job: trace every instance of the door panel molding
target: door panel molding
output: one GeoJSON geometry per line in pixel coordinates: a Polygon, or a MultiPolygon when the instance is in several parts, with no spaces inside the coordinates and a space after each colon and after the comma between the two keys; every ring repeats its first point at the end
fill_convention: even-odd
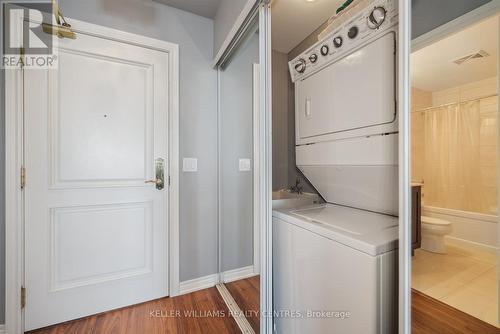
{"type": "MultiPolygon", "coordinates": [[[[101,205],[84,205],[50,208],[50,236],[49,241],[50,253],[49,264],[51,274],[49,292],[53,292],[126,278],[152,273],[152,247],[148,247],[152,242],[153,200],[145,202],[116,203],[101,205]],[[87,220],[102,225],[113,222],[111,215],[127,215],[126,211],[133,215],[133,211],[139,211],[143,218],[142,229],[135,227],[136,232],[144,234],[142,247],[134,247],[126,241],[131,242],[129,236],[121,236],[113,235],[113,240],[100,240],[98,245],[90,235],[84,235],[92,230],[79,227],[73,228],[76,235],[72,236],[68,226],[61,226],[73,223],[64,221],[64,216],[87,215],[87,220]],[[64,273],[64,269],[78,260],[71,257],[71,249],[74,245],[82,247],[88,247],[85,252],[90,255],[94,253],[94,259],[88,258],[86,263],[93,265],[102,262],[104,256],[113,256],[109,261],[116,266],[120,258],[140,255],[142,250],[142,259],[136,258],[138,265],[134,267],[117,268],[113,270],[99,273],[90,273],[83,276],[81,272],[79,277],[60,277],[64,276],[71,276],[71,273],[64,273]],[[103,243],[114,243],[114,254],[106,254],[98,250],[103,243]],[[105,221],[97,221],[98,217],[90,217],[97,213],[106,213],[109,219],[105,221]],[[118,248],[116,237],[122,237],[123,247],[118,248]],[[66,228],[66,233],[61,229],[66,228]]],[[[77,267],[66,271],[72,271],[74,276],[85,268],[77,267]]],[[[119,225],[133,222],[124,221],[129,217],[116,217],[121,218],[119,225]]],[[[119,235],[125,229],[115,229],[119,235]]]]}
{"type": "MultiPolygon", "coordinates": [[[[72,142],[63,137],[63,133],[72,137],[77,137],[74,132],[84,131],[85,129],[76,130],[69,124],[65,124],[61,112],[68,115],[68,111],[61,110],[61,94],[64,98],[64,90],[70,86],[72,90],[76,84],[73,79],[74,73],[70,74],[69,82],[61,82],[64,78],[64,73],[60,72],[61,66],[58,71],[49,71],[48,80],[49,128],[49,159],[50,189],[79,189],[83,188],[144,186],[144,180],[153,178],[153,167],[154,155],[150,148],[153,141],[153,105],[149,104],[144,105],[144,118],[136,120],[131,126],[142,125],[143,130],[141,138],[124,138],[129,142],[142,142],[144,153],[140,174],[128,176],[119,174],[115,172],[123,172],[122,168],[117,166],[127,166],[134,163],[130,161],[126,161],[123,156],[115,162],[116,166],[111,171],[107,171],[108,177],[98,179],[80,174],[72,176],[68,175],[64,176],[64,166],[61,162],[61,155],[70,155],[70,160],[78,160],[88,161],[92,159],[84,159],[74,155],[74,145],[64,148],[64,143],[72,142]],[[144,136],[144,133],[149,133],[149,136],[144,136]]],[[[81,51],[77,51],[61,48],[59,52],[59,62],[63,62],[64,54],[81,56],[96,60],[107,62],[111,64],[125,65],[138,70],[144,82],[138,83],[134,80],[124,80],[125,84],[138,86],[129,88],[143,89],[143,95],[148,96],[147,101],[153,100],[153,67],[149,64],[101,54],[81,51]]],[[[103,146],[103,140],[96,140],[95,145],[103,146]]],[[[105,160],[110,158],[101,155],[98,160],[105,160]]],[[[69,117],[74,116],[69,110],[69,117]]],[[[126,106],[122,105],[118,109],[122,109],[126,106]]],[[[82,122],[79,122],[79,127],[83,126],[82,122]]]]}
{"type": "MultiPolygon", "coordinates": [[[[24,236],[23,221],[24,217],[21,184],[21,167],[23,163],[23,85],[22,68],[18,68],[6,71],[5,76],[6,111],[5,120],[6,131],[5,135],[6,147],[5,171],[6,183],[6,301],[6,315],[5,332],[15,334],[20,334],[24,332],[23,313],[21,309],[21,288],[24,284],[24,253],[23,244],[24,236]]],[[[168,121],[168,149],[167,170],[170,177],[170,184],[167,197],[169,222],[168,231],[168,279],[169,293],[173,296],[179,293],[179,147],[179,48],[177,44],[142,36],[76,20],[69,19],[77,35],[98,37],[109,41],[113,41],[141,47],[166,53],[168,57],[167,73],[169,81],[167,85],[168,121]]],[[[153,173],[153,167],[147,169],[148,173],[153,173]]]]}

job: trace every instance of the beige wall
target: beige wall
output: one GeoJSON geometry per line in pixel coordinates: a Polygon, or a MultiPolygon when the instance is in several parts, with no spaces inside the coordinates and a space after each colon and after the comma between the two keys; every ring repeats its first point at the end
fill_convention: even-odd
{"type": "Polygon", "coordinates": [[[488,97],[497,93],[497,77],[492,78],[441,91],[429,92],[413,89],[412,138],[412,179],[417,182],[424,181],[424,205],[489,214],[497,214],[498,156],[498,97],[488,97]],[[419,110],[430,106],[439,107],[423,111],[419,110]]]}

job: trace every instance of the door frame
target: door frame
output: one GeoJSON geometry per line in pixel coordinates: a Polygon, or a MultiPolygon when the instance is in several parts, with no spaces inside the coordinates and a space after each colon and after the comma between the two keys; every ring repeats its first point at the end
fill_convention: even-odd
{"type": "MultiPolygon", "coordinates": [[[[408,38],[407,58],[408,65],[411,61],[410,58],[412,53],[432,44],[455,33],[483,20],[500,14],[500,0],[493,0],[462,15],[453,20],[443,24],[432,30],[412,40],[408,31],[406,31],[408,38]]],[[[404,249],[405,253],[402,260],[400,256],[400,301],[399,305],[400,323],[400,333],[411,333],[411,319],[412,315],[411,306],[411,288],[412,262],[411,253],[405,252],[411,250],[411,236],[408,235],[409,239],[405,238],[403,243],[400,233],[400,249],[404,249]],[[404,298],[401,299],[402,285],[406,293],[404,298]]],[[[409,69],[405,69],[405,73],[408,81],[403,85],[404,93],[401,93],[400,98],[404,96],[405,102],[411,101],[411,80],[409,69]]],[[[411,141],[411,104],[408,104],[408,127],[405,126],[405,132],[411,141]]],[[[411,8],[409,13],[404,12],[404,17],[407,21],[411,22],[411,8]]],[[[498,240],[500,240],[500,213],[498,216],[498,240]]],[[[408,159],[410,159],[411,155],[411,146],[407,146],[408,159]]],[[[500,247],[498,247],[497,256],[498,263],[500,266],[500,247]]],[[[500,92],[500,75],[498,75],[499,85],[499,94],[500,92]]],[[[498,196],[498,204],[500,208],[500,196],[498,196]]],[[[409,169],[412,163],[408,160],[409,167],[409,169]]],[[[400,18],[403,17],[402,12],[400,12],[400,18]]],[[[409,171],[410,179],[411,182],[411,171],[409,171]]],[[[500,18],[499,20],[499,32],[500,30],[500,18]]],[[[500,178],[498,186],[500,190],[500,178]]],[[[498,284],[500,287],[500,275],[498,284]]],[[[500,308],[498,316],[500,320],[500,308]]],[[[409,224],[406,229],[410,229],[409,224]]],[[[498,60],[500,65],[500,56],[498,60]]],[[[500,135],[498,139],[500,144],[500,135]]],[[[500,163],[499,165],[499,174],[500,172],[500,163]]],[[[498,301],[500,306],[500,298],[498,301]]]]}
{"type": "Polygon", "coordinates": [[[260,161],[259,154],[261,146],[259,115],[260,109],[260,65],[254,62],[253,67],[253,228],[253,266],[254,274],[260,274],[260,205],[261,189],[259,179],[260,181],[260,161]]]}
{"type": "Polygon", "coordinates": [[[399,126],[399,262],[399,287],[398,314],[399,316],[398,333],[403,334],[411,334],[411,329],[411,215],[411,162],[410,158],[411,140],[411,120],[410,107],[411,103],[410,60],[411,32],[411,0],[399,0],[399,25],[398,48],[398,98],[399,126]]]}
{"type": "MultiPolygon", "coordinates": [[[[23,162],[23,116],[23,68],[18,68],[5,71],[5,192],[6,246],[6,297],[5,332],[13,334],[21,334],[24,330],[24,313],[21,307],[21,288],[24,283],[24,248],[23,193],[21,189],[21,169],[23,162]]],[[[168,234],[168,264],[167,277],[170,296],[179,295],[179,142],[179,46],[176,44],[93,24],[68,18],[73,30],[78,34],[85,34],[151,49],[168,54],[168,92],[169,114],[168,118],[169,144],[169,152],[168,161],[170,182],[168,200],[168,215],[169,219],[168,234]]],[[[19,17],[18,23],[22,24],[23,17],[19,17]]]]}

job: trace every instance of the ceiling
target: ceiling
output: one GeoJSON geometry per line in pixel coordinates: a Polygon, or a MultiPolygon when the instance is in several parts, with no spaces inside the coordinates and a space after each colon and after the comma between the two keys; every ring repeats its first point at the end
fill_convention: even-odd
{"type": "Polygon", "coordinates": [[[296,46],[308,36],[330,17],[334,14],[336,10],[345,0],[317,0],[310,2],[303,0],[274,0],[272,3],[272,47],[273,49],[287,54],[296,46]]]}
{"type": "Polygon", "coordinates": [[[498,17],[492,17],[422,49],[417,51],[412,54],[411,63],[411,74],[413,87],[428,91],[435,91],[449,88],[492,77],[497,75],[498,47],[498,17]],[[453,63],[454,60],[479,51],[485,50],[490,56],[486,58],[473,59],[460,65],[453,63]]]}
{"type": "Polygon", "coordinates": [[[166,5],[183,10],[202,16],[212,19],[214,19],[220,0],[152,0],[166,5]]]}

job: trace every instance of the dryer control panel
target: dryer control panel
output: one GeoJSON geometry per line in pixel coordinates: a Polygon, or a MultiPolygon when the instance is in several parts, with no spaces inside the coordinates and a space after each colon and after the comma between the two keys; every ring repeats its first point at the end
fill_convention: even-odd
{"type": "Polygon", "coordinates": [[[353,52],[356,48],[370,39],[380,35],[398,23],[398,13],[397,0],[378,0],[354,16],[340,27],[297,57],[289,62],[289,68],[292,80],[294,82],[310,75],[341,58],[353,52]]]}

